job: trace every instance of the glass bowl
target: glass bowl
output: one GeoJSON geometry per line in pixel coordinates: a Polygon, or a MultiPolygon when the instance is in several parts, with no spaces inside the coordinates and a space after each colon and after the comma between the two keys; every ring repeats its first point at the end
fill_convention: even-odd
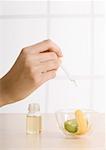
{"type": "MultiPolygon", "coordinates": [[[[58,125],[63,134],[68,137],[76,138],[84,136],[89,134],[90,132],[91,134],[92,128],[92,121],[94,112],[93,110],[81,109],[80,110],[84,115],[85,118],[87,123],[87,131],[84,133],[82,133],[78,134],[77,132],[79,129],[78,123],[76,127],[76,124],[77,122],[75,112],[77,111],[74,109],[62,109],[64,110],[60,110],[55,113],[57,122],[58,122],[58,125]],[[70,128],[70,124],[72,122],[74,123],[72,124],[71,125],[73,128],[70,128]],[[67,124],[68,122],[68,126],[67,124]]],[[[83,128],[83,125],[82,126],[83,128]]]]}

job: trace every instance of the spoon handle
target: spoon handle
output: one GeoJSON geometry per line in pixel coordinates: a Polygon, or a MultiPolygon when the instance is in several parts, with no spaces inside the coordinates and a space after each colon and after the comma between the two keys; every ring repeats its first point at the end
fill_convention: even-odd
{"type": "Polygon", "coordinates": [[[72,79],[70,76],[70,75],[66,69],[62,64],[61,67],[61,68],[64,72],[67,77],[67,79],[71,82],[73,82],[76,87],[77,85],[76,80],[72,79]]]}

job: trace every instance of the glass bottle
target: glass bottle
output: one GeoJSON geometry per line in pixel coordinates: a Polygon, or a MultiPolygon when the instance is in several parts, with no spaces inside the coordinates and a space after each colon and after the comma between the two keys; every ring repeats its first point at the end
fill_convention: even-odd
{"type": "Polygon", "coordinates": [[[28,113],[26,119],[26,130],[27,134],[38,134],[41,132],[41,128],[42,120],[41,122],[42,119],[40,111],[40,107],[39,104],[34,103],[30,103],[32,104],[29,104],[28,109],[28,113]]]}

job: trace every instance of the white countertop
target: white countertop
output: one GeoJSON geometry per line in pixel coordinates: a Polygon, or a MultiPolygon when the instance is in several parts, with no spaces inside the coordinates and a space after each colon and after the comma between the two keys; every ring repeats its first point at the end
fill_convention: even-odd
{"type": "Polygon", "coordinates": [[[65,137],[61,132],[58,127],[57,123],[53,114],[44,114],[43,117],[43,130],[42,134],[38,136],[34,135],[26,135],[26,119],[24,114],[0,114],[0,150],[105,150],[105,129],[104,114],[98,114],[98,112],[95,116],[94,121],[95,119],[95,125],[94,132],[91,134],[81,138],[77,139],[70,139],[65,137]]]}

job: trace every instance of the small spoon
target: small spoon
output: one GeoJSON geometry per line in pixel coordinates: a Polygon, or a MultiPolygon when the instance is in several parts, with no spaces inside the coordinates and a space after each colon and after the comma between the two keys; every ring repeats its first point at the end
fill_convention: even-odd
{"type": "Polygon", "coordinates": [[[68,80],[72,83],[73,82],[75,86],[78,86],[76,80],[72,79],[70,76],[70,75],[66,69],[62,64],[61,67],[61,68],[64,72],[67,77],[68,80]]]}

